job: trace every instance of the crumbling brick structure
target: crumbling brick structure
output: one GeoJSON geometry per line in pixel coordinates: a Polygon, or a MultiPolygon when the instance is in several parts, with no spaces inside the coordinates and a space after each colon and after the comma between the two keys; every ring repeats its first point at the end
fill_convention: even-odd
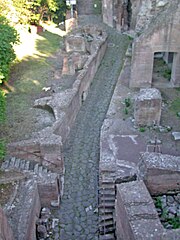
{"type": "Polygon", "coordinates": [[[176,87],[180,87],[180,47],[179,43],[180,35],[180,26],[179,22],[180,16],[180,2],[175,0],[171,2],[172,3],[155,18],[153,20],[146,31],[143,33],[134,41],[132,55],[132,63],[131,74],[130,87],[151,87],[152,83],[152,77],[154,57],[154,53],[161,52],[174,52],[173,59],[172,67],[171,82],[172,86],[176,87]]]}

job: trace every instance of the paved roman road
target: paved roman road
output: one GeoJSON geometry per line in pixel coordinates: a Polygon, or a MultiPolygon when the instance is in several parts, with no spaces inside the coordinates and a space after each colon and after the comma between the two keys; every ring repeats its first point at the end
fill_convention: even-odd
{"type": "Polygon", "coordinates": [[[84,102],[69,136],[64,148],[65,164],[65,184],[64,193],[59,211],[60,225],[60,240],[94,240],[98,239],[98,215],[97,211],[98,203],[98,176],[99,152],[100,130],[108,108],[114,88],[120,72],[125,54],[128,44],[128,37],[118,33],[113,30],[108,30],[109,35],[108,40],[108,47],[103,60],[97,72],[92,84],[85,102],[84,102]]]}

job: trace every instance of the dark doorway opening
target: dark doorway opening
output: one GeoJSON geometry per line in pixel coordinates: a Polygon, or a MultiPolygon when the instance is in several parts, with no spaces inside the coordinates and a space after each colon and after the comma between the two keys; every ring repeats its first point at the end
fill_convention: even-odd
{"type": "Polygon", "coordinates": [[[172,87],[171,78],[172,69],[174,54],[173,52],[155,52],[154,55],[153,73],[152,76],[152,86],[155,87],[164,88],[168,88],[172,87]]]}

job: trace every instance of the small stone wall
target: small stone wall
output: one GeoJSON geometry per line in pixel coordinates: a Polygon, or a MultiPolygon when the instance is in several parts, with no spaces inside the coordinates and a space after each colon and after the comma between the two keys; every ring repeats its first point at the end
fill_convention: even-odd
{"type": "Polygon", "coordinates": [[[159,218],[152,199],[143,181],[141,180],[127,183],[123,183],[116,186],[116,194],[117,198],[116,203],[116,230],[117,240],[151,240],[149,239],[158,240],[168,240],[172,239],[177,240],[179,239],[180,229],[170,230],[165,230],[162,225],[159,218]]]}
{"type": "Polygon", "coordinates": [[[123,183],[117,186],[117,191],[116,214],[116,226],[117,240],[125,240],[138,239],[136,240],[162,239],[161,237],[163,233],[163,228],[158,217],[158,215],[154,206],[153,201],[143,181],[133,181],[135,182],[123,183]]]}
{"type": "Polygon", "coordinates": [[[161,110],[162,100],[160,91],[157,89],[151,88],[149,89],[141,89],[138,95],[135,100],[134,111],[135,124],[138,126],[148,126],[159,125],[160,121],[161,114],[161,110]]]}

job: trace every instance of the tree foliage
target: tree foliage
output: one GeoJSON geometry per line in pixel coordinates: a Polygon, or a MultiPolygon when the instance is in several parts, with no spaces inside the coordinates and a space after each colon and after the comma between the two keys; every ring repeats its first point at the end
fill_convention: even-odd
{"type": "Polygon", "coordinates": [[[13,46],[16,42],[17,44],[19,39],[18,36],[17,31],[11,26],[9,24],[5,17],[2,17],[1,15],[0,20],[0,83],[7,80],[9,75],[10,66],[13,61],[15,58],[16,57],[14,51],[13,46]]]}

